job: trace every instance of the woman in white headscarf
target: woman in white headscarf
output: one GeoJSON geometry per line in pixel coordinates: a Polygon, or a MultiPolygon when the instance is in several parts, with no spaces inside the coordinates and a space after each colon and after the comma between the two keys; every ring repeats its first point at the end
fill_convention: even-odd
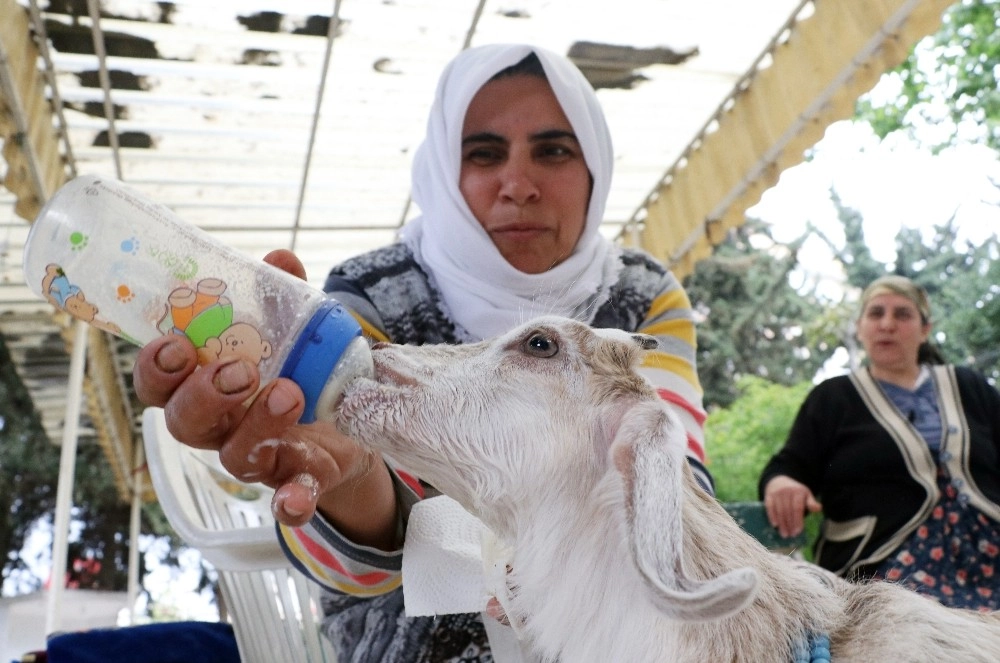
{"type": "MultiPolygon", "coordinates": [[[[594,326],[651,334],[660,339],[660,350],[651,353],[642,371],[675,408],[687,431],[691,466],[707,491],[712,487],[703,462],[701,390],[694,367],[695,333],[688,299],[673,275],[644,252],[614,247],[599,231],[610,186],[613,152],[607,125],[594,91],[578,69],[561,55],[527,45],[492,45],[467,50],[451,61],[441,76],[424,141],[413,159],[413,197],[422,214],[402,228],[401,241],[347,261],[330,272],[325,289],[355,314],[368,338],[397,343],[464,343],[496,336],[540,314],[560,314],[594,326]]],[[[403,469],[361,455],[349,440],[323,425],[296,426],[288,407],[302,397],[296,386],[279,379],[265,387],[244,414],[237,399],[253,395],[233,368],[221,367],[216,380],[181,377],[187,370],[152,363],[154,355],[174,340],[161,340],[145,347],[136,366],[142,383],[170,385],[136,390],[153,405],[177,398],[188,404],[187,416],[171,429],[184,441],[212,437],[230,471],[238,476],[262,469],[246,467],[247,451],[267,438],[298,442],[275,447],[282,473],[263,479],[277,489],[275,504],[281,542],[294,565],[328,590],[326,630],[342,660],[375,662],[478,661],[490,651],[479,614],[418,618],[402,617],[401,543],[411,505],[436,492],[403,469]],[[307,486],[293,478],[296,468],[317,477],[307,486]],[[191,407],[203,409],[205,417],[192,416],[191,407]]],[[[302,266],[284,251],[269,258],[294,272],[302,266]]]]}
{"type": "Polygon", "coordinates": [[[466,51],[444,70],[431,112],[426,139],[416,153],[413,168],[413,199],[424,214],[406,225],[401,236],[423,269],[429,273],[462,340],[479,340],[495,336],[539,314],[558,314],[590,322],[599,304],[604,302],[620,268],[615,249],[599,232],[610,187],[613,155],[610,135],[596,96],[580,71],[567,60],[549,52],[524,46],[487,46],[466,51]],[[593,181],[582,234],[570,255],[540,274],[520,271],[501,255],[459,189],[462,160],[463,123],[470,103],[482,87],[495,73],[517,65],[533,52],[574,133],[593,181]]]}

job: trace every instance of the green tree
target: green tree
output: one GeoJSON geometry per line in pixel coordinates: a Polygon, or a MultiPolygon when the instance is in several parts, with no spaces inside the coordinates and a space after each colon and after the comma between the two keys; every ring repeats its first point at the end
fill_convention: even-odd
{"type": "Polygon", "coordinates": [[[809,231],[823,240],[831,251],[835,260],[844,267],[849,286],[861,287],[885,273],[885,265],[876,259],[867,243],[864,231],[863,218],[859,211],[844,205],[836,190],[831,189],[829,194],[845,237],[843,245],[837,243],[813,225],[809,224],[809,231]]]}
{"type": "Polygon", "coordinates": [[[27,568],[26,560],[21,559],[18,554],[24,544],[25,538],[39,515],[50,509],[54,501],[55,480],[58,470],[58,449],[49,442],[30,397],[17,374],[6,346],[0,336],[0,454],[0,545],[5,553],[2,574],[5,585],[9,577],[22,578],[27,568]]]}
{"type": "Polygon", "coordinates": [[[737,380],[744,375],[762,377],[778,384],[789,385],[810,379],[835,350],[838,336],[829,334],[824,321],[825,303],[810,293],[800,293],[790,283],[789,276],[798,266],[797,252],[803,240],[784,245],[774,241],[766,224],[751,218],[718,246],[714,255],[701,261],[684,283],[699,321],[697,363],[707,407],[730,405],[738,396],[737,380]]]}
{"type": "Polygon", "coordinates": [[[877,134],[883,138],[894,131],[904,131],[912,138],[926,145],[931,135],[930,147],[936,149],[966,141],[980,142],[996,150],[1000,150],[1000,32],[1000,0],[962,0],[945,12],[939,32],[918,43],[906,60],[888,76],[896,83],[896,94],[877,100],[870,95],[861,98],[857,106],[857,117],[869,122],[877,134]],[[937,130],[929,132],[921,131],[929,126],[937,130]]]}
{"type": "Polygon", "coordinates": [[[813,384],[809,379],[787,387],[756,376],[744,376],[735,381],[739,395],[729,407],[713,409],[706,421],[705,429],[708,464],[716,483],[716,492],[719,499],[724,502],[753,501],[757,499],[757,485],[760,474],[770,457],[779,450],[784,443],[798,410],[813,384]]]}
{"type": "Polygon", "coordinates": [[[973,358],[972,364],[994,379],[994,384],[1000,384],[1000,329],[1000,256],[994,256],[985,274],[984,285],[980,290],[980,296],[969,306],[964,307],[955,314],[955,324],[961,330],[956,335],[963,339],[973,358]]]}
{"type": "MultiPolygon", "coordinates": [[[[29,394],[18,376],[6,346],[0,336],[0,492],[0,547],[5,553],[2,566],[2,583],[5,593],[22,594],[39,589],[45,580],[32,574],[30,561],[19,554],[33,528],[53,521],[58,479],[60,448],[49,441],[29,394]]],[[[129,506],[119,498],[111,470],[102,450],[96,445],[81,445],[76,458],[72,517],[76,534],[69,544],[66,574],[80,587],[122,591],[126,590],[130,516],[129,506]]],[[[147,505],[143,510],[141,527],[144,532],[173,537],[172,553],[166,561],[175,559],[178,545],[157,505],[147,505]]],[[[47,556],[48,550],[35,554],[47,556]]],[[[140,579],[145,572],[140,566],[140,579]]]]}
{"type": "MultiPolygon", "coordinates": [[[[759,377],[747,376],[737,380],[739,396],[728,408],[716,408],[709,414],[705,427],[708,464],[714,478],[717,498],[724,503],[756,501],[758,497],[758,484],[761,472],[768,461],[783,445],[803,401],[813,386],[812,381],[804,381],[790,386],[780,385],[759,377]]],[[[812,542],[817,538],[821,521],[820,514],[812,514],[806,518],[805,528],[806,540],[812,542]]],[[[806,548],[803,552],[806,559],[812,560],[812,551],[806,548]]]]}

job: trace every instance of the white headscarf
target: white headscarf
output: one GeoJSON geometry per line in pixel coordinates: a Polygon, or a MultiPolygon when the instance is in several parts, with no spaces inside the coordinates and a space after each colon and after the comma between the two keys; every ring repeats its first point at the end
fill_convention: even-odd
{"type": "Polygon", "coordinates": [[[528,45],[490,45],[465,50],[443,70],[429,117],[426,138],[415,154],[412,170],[413,198],[423,215],[407,223],[401,231],[401,240],[409,246],[422,268],[429,273],[442,296],[446,310],[467,341],[494,337],[538,315],[557,314],[590,323],[597,308],[605,301],[618,270],[617,250],[599,231],[611,182],[613,151],[607,123],[591,85],[570,61],[552,52],[528,45]],[[474,216],[459,189],[462,131],[467,108],[478,91],[494,74],[521,61],[531,53],[536,53],[557,99],[576,134],[593,181],[585,227],[572,254],[558,265],[540,274],[523,273],[509,264],[474,216]]]}

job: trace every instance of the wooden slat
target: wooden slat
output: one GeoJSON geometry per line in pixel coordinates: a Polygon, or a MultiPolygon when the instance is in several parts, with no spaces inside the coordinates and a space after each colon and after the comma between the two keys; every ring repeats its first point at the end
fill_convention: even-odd
{"type": "Polygon", "coordinates": [[[130,407],[123,397],[125,385],[121,383],[116,368],[117,364],[107,334],[95,328],[90,328],[88,335],[87,391],[89,410],[106,456],[114,472],[119,495],[123,501],[130,501],[135,476],[138,469],[134,465],[136,439],[133,435],[131,422],[133,418],[130,407]]]}
{"type": "Polygon", "coordinates": [[[4,56],[0,65],[4,69],[0,73],[12,88],[12,94],[0,94],[0,109],[6,117],[0,123],[4,145],[4,156],[9,166],[3,183],[16,197],[15,212],[24,219],[34,219],[43,203],[65,179],[64,167],[60,156],[51,108],[45,97],[42,76],[35,66],[39,58],[39,52],[32,40],[27,8],[21,7],[15,0],[0,0],[0,51],[4,56]],[[18,126],[16,118],[21,118],[29,124],[26,128],[18,126]],[[32,174],[37,171],[38,179],[32,174]]]}

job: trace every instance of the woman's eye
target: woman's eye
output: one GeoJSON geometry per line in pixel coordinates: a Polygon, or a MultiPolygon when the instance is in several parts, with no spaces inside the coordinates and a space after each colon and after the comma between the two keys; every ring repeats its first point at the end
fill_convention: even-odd
{"type": "Polygon", "coordinates": [[[575,156],[575,152],[570,148],[561,144],[549,144],[539,146],[538,153],[541,158],[556,161],[563,161],[571,159],[575,156]]]}
{"type": "Polygon", "coordinates": [[[558,353],[559,348],[557,343],[554,339],[547,335],[542,333],[535,333],[528,337],[524,344],[524,349],[527,354],[538,357],[547,358],[551,357],[558,353]]]}
{"type": "Polygon", "coordinates": [[[478,165],[490,165],[498,162],[503,159],[503,155],[498,150],[484,147],[468,150],[463,156],[463,160],[478,165]]]}

